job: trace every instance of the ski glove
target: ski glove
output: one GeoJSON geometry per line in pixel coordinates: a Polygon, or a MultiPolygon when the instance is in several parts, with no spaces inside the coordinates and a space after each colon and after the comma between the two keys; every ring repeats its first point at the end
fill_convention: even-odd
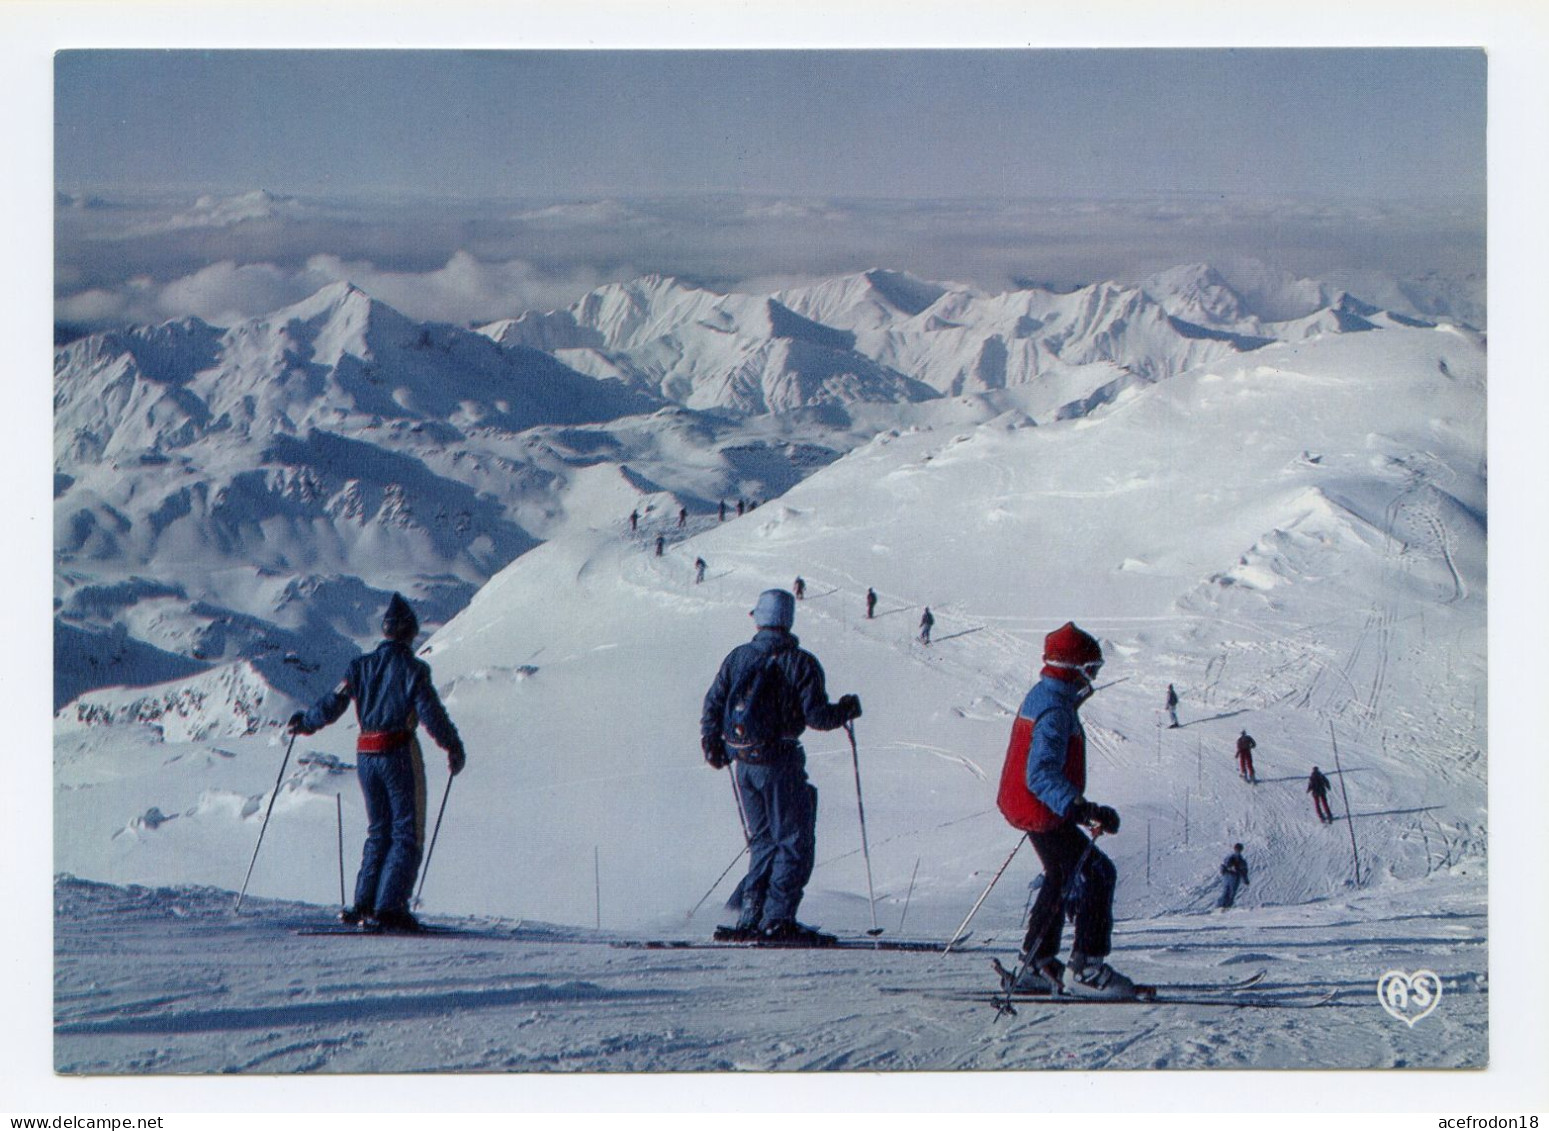
{"type": "Polygon", "coordinates": [[[858,696],[854,694],[846,694],[840,698],[837,705],[844,714],[846,723],[862,716],[861,704],[858,696]]]}
{"type": "Polygon", "coordinates": [[[731,762],[721,737],[717,735],[704,735],[701,742],[706,762],[714,769],[718,770],[726,767],[731,762]]]}
{"type": "Polygon", "coordinates": [[[450,775],[455,777],[462,771],[466,763],[466,756],[464,748],[460,744],[447,752],[447,762],[450,775]]]}
{"type": "Polygon", "coordinates": [[[1118,832],[1120,825],[1120,816],[1112,807],[1092,803],[1079,797],[1071,806],[1069,814],[1079,825],[1096,826],[1099,831],[1110,834],[1118,832]]]}
{"type": "Polygon", "coordinates": [[[304,720],[304,713],[298,711],[291,716],[287,724],[287,733],[294,735],[303,735],[313,733],[305,727],[304,720]]]}

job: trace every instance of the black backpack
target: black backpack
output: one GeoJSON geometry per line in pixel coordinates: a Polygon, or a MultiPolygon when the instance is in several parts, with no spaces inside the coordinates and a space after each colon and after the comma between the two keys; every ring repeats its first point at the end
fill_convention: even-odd
{"type": "Polygon", "coordinates": [[[736,760],[753,764],[764,764],[773,760],[784,746],[782,701],[785,681],[773,655],[761,661],[728,697],[723,720],[722,732],[727,750],[736,760]]]}

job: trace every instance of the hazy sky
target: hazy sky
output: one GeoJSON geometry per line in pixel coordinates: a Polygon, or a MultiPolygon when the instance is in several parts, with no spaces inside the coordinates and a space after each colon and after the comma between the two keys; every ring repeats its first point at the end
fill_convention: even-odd
{"type": "Polygon", "coordinates": [[[1484,53],[1479,51],[1366,50],[600,52],[65,52],[57,58],[57,181],[65,188],[177,188],[227,192],[262,187],[289,193],[403,192],[476,196],[577,196],[720,192],[906,197],[1217,192],[1385,199],[1482,191],[1484,170],[1484,53]]]}
{"type": "Polygon", "coordinates": [[[1375,273],[1456,282],[1484,297],[1485,54],[1477,49],[1336,50],[310,51],[65,50],[55,58],[56,317],[88,326],[194,315],[222,323],[273,309],[344,277],[416,317],[464,322],[565,305],[600,283],[657,271],[725,289],[758,288],[879,266],[998,290],[1036,280],[1067,284],[1134,276],[1182,263],[1244,259],[1350,286],[1375,273]]]}

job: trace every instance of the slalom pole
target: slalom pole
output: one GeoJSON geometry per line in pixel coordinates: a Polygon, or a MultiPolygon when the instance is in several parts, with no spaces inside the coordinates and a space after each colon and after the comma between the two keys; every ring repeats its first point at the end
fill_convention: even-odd
{"type": "Polygon", "coordinates": [[[292,732],[266,812],[249,866],[233,910],[234,915],[239,913],[272,812],[283,777],[297,736],[296,732],[292,732]]]}
{"type": "Polygon", "coordinates": [[[961,940],[970,922],[995,885],[1001,877],[1022,845],[1027,839],[1027,834],[1024,832],[982,893],[973,905],[968,914],[943,948],[943,954],[949,953],[956,942],[961,940]]]}
{"type": "Polygon", "coordinates": [[[910,883],[906,895],[906,900],[900,917],[900,921],[898,930],[901,934],[906,919],[914,887],[921,858],[917,856],[917,860],[912,873],[910,883]]]}
{"type": "Polygon", "coordinates": [[[856,787],[858,811],[864,859],[865,858],[871,916],[873,927],[867,933],[875,937],[883,931],[877,922],[875,898],[861,791],[861,781],[858,763],[858,751],[852,722],[846,721],[845,728],[852,751],[852,761],[856,787]]]}
{"type": "Polygon", "coordinates": [[[1353,861],[1355,873],[1355,883],[1357,887],[1361,887],[1361,879],[1358,854],[1347,790],[1340,762],[1337,744],[1332,719],[1329,723],[1331,740],[1335,758],[1337,775],[1339,779],[1346,812],[1347,824],[1351,840],[1353,861]]]}
{"type": "Polygon", "coordinates": [[[346,901],[344,863],[343,831],[342,826],[342,796],[336,793],[336,809],[338,844],[339,878],[339,884],[341,908],[347,907],[346,901]]]}
{"type": "Polygon", "coordinates": [[[434,851],[450,791],[451,785],[455,775],[449,775],[438,812],[431,840],[420,875],[420,882],[413,901],[413,906],[417,908],[420,904],[428,870],[434,851]]]}

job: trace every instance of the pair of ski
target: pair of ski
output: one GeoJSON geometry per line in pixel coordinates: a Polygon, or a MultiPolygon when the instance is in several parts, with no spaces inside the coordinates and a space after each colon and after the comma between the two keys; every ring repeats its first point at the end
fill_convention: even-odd
{"type": "Polygon", "coordinates": [[[748,939],[692,940],[659,939],[645,940],[617,940],[610,943],[616,948],[660,950],[752,950],[773,949],[934,952],[942,952],[947,944],[924,940],[885,939],[870,937],[828,936],[832,941],[812,942],[793,940],[748,939]]]}
{"type": "Polygon", "coordinates": [[[605,939],[530,937],[517,934],[520,923],[500,930],[478,929],[430,924],[422,921],[420,929],[415,931],[373,930],[339,924],[330,924],[298,928],[294,933],[303,936],[345,936],[369,938],[455,938],[512,941],[537,941],[557,943],[606,943],[614,948],[658,950],[721,949],[737,950],[778,949],[860,950],[942,952],[947,944],[924,940],[885,939],[853,936],[824,936],[833,940],[819,943],[791,940],[605,939]]]}
{"type": "Polygon", "coordinates": [[[1037,993],[1012,990],[1013,973],[997,959],[992,959],[992,967],[1001,982],[1000,991],[941,989],[916,989],[885,987],[883,992],[920,994],[924,996],[956,1001],[978,1002],[994,1006],[997,1017],[1016,1015],[1016,1005],[1174,1005],[1243,1008],[1314,1008],[1331,1002],[1336,995],[1334,991],[1307,990],[1294,997],[1272,997],[1242,993],[1259,985],[1268,974],[1262,970],[1238,981],[1207,983],[1167,983],[1151,986],[1137,986],[1134,997],[1109,998],[1068,993],[1037,993]]]}
{"type": "Polygon", "coordinates": [[[370,938],[448,938],[481,939],[509,941],[526,941],[517,934],[521,924],[519,920],[515,925],[497,930],[459,927],[431,924],[422,922],[417,930],[370,928],[339,923],[297,928],[292,933],[301,936],[340,936],[370,938]]]}

